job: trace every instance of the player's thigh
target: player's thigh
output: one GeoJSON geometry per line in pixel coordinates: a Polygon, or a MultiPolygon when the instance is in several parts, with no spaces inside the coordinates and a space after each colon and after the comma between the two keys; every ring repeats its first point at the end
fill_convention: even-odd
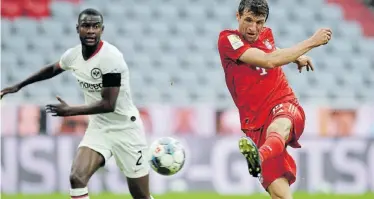
{"type": "Polygon", "coordinates": [[[133,147],[129,147],[125,145],[118,145],[113,147],[113,156],[115,159],[117,166],[119,167],[126,177],[131,178],[139,178],[145,176],[149,173],[149,164],[147,160],[148,159],[147,148],[146,146],[133,147]]]}
{"type": "Polygon", "coordinates": [[[285,138],[289,140],[298,140],[304,130],[305,122],[305,115],[303,110],[301,106],[296,103],[288,102],[277,105],[273,108],[271,112],[270,119],[267,123],[266,128],[266,133],[275,132],[279,133],[285,138]]]}
{"type": "Polygon", "coordinates": [[[143,140],[131,139],[127,140],[119,141],[113,146],[113,155],[119,168],[127,178],[129,190],[133,198],[144,198],[150,196],[149,187],[149,172],[148,153],[148,149],[146,145],[143,140]]]}
{"type": "Polygon", "coordinates": [[[293,124],[292,120],[289,118],[280,116],[271,121],[271,122],[266,131],[266,134],[269,135],[269,133],[273,132],[277,132],[279,134],[285,139],[287,140],[289,137],[293,124]]]}
{"type": "Polygon", "coordinates": [[[272,182],[267,189],[273,199],[277,198],[282,199],[292,199],[292,192],[290,187],[289,182],[286,178],[281,177],[272,182]]]}
{"type": "MultiPolygon", "coordinates": [[[[112,152],[118,166],[127,178],[133,181],[132,179],[140,179],[135,181],[144,182],[148,182],[149,167],[148,158],[148,148],[143,128],[140,126],[136,126],[136,127],[112,133],[112,152]]],[[[142,183],[133,183],[137,185],[142,183]]]]}
{"type": "Polygon", "coordinates": [[[102,132],[97,131],[88,129],[85,134],[85,135],[79,145],[78,150],[73,162],[71,170],[71,176],[72,180],[76,179],[77,181],[82,180],[87,180],[95,173],[97,169],[104,165],[105,163],[111,156],[110,146],[107,141],[106,134],[102,132]]]}
{"type": "Polygon", "coordinates": [[[91,176],[103,165],[104,165],[105,161],[104,157],[99,153],[87,147],[84,146],[79,148],[77,153],[75,157],[71,168],[70,181],[73,187],[75,186],[73,185],[85,185],[88,181],[91,176]]]}

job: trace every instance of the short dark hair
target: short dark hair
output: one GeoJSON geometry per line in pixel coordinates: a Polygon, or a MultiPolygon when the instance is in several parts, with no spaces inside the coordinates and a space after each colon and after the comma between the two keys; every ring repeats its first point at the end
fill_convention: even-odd
{"type": "Polygon", "coordinates": [[[245,10],[246,10],[253,13],[257,16],[265,16],[267,21],[267,19],[269,14],[269,7],[267,1],[268,0],[241,0],[238,9],[239,15],[241,16],[245,10]]]}
{"type": "Polygon", "coordinates": [[[88,8],[80,12],[79,16],[78,17],[78,24],[80,20],[80,19],[83,14],[89,15],[100,16],[103,23],[104,18],[103,20],[103,15],[97,10],[92,8],[88,8]]]}

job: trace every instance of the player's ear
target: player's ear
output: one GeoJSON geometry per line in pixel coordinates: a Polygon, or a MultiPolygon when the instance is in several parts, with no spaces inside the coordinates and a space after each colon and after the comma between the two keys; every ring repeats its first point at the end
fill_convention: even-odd
{"type": "Polygon", "coordinates": [[[102,33],[104,31],[105,27],[106,26],[102,25],[102,33]]]}
{"type": "Polygon", "coordinates": [[[236,18],[238,22],[240,18],[240,16],[239,12],[236,12],[236,18]]]}
{"type": "Polygon", "coordinates": [[[76,24],[76,30],[79,35],[79,24],[76,24]]]}

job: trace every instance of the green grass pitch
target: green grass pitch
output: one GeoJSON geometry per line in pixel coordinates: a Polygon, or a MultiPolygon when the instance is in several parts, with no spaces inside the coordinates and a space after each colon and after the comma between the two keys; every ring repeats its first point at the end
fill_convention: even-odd
{"type": "MultiPolygon", "coordinates": [[[[236,196],[232,195],[225,195],[225,196],[213,193],[170,193],[162,195],[154,195],[154,199],[252,199],[250,198],[257,199],[270,199],[270,197],[266,195],[262,194],[254,195],[236,196]]],[[[374,199],[374,193],[370,193],[362,195],[340,195],[316,194],[298,193],[294,193],[294,199],[374,199]]],[[[38,195],[9,195],[1,194],[1,199],[67,199],[71,198],[67,195],[60,194],[38,195]]],[[[116,195],[107,193],[107,194],[94,195],[90,195],[90,199],[131,199],[131,196],[127,195],[116,195]]]]}

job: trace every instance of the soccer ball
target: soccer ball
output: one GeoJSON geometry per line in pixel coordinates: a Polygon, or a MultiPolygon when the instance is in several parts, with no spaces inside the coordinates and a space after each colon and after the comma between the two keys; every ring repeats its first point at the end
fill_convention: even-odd
{"type": "Polygon", "coordinates": [[[183,147],[178,140],[169,137],[166,137],[155,140],[151,145],[150,148],[150,157],[149,161],[151,166],[153,170],[162,175],[167,175],[167,176],[176,174],[178,172],[182,169],[185,162],[185,151],[183,147]]]}

